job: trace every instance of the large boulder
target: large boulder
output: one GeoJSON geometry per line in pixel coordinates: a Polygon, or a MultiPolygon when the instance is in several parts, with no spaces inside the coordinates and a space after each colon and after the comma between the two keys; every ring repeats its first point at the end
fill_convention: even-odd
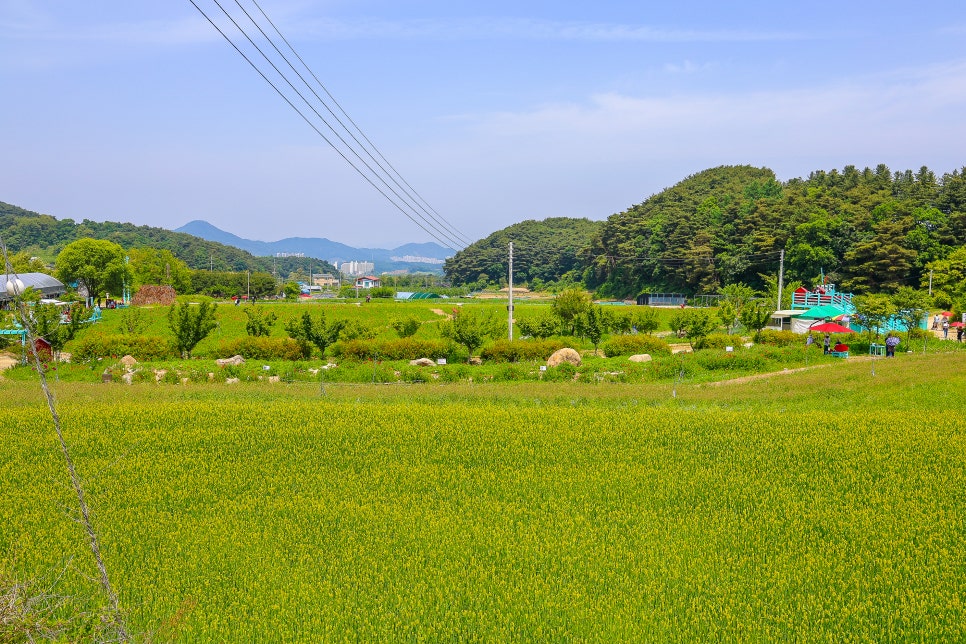
{"type": "Polygon", "coordinates": [[[216,362],[217,365],[222,367],[231,365],[236,366],[246,363],[244,359],[241,355],[236,355],[232,357],[225,359],[217,359],[216,362]]]}
{"type": "Polygon", "coordinates": [[[129,355],[125,355],[120,359],[120,363],[126,367],[130,368],[137,364],[137,360],[133,356],[129,355]]]}
{"type": "Polygon", "coordinates": [[[555,367],[566,362],[575,366],[580,366],[582,361],[579,352],[571,348],[562,348],[552,354],[547,362],[547,367],[555,367]]]}
{"type": "Polygon", "coordinates": [[[645,362],[649,362],[653,359],[650,354],[637,354],[629,357],[628,360],[632,362],[636,362],[640,363],[645,362]]]}
{"type": "Polygon", "coordinates": [[[427,358],[421,358],[412,360],[408,363],[412,366],[435,366],[436,363],[431,359],[427,358]]]}

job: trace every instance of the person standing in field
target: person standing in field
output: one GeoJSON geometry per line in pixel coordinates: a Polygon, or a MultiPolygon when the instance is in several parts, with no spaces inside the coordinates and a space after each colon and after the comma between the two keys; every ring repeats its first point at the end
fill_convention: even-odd
{"type": "Polygon", "coordinates": [[[890,333],[885,341],[886,351],[886,357],[895,357],[895,347],[901,342],[897,334],[890,333]]]}
{"type": "Polygon", "coordinates": [[[948,319],[944,319],[943,324],[942,322],[943,336],[944,339],[948,339],[948,335],[949,325],[948,319]]]}
{"type": "Polygon", "coordinates": [[[823,350],[824,354],[828,354],[830,351],[831,342],[830,341],[830,333],[825,333],[823,340],[823,350]]]}
{"type": "Polygon", "coordinates": [[[812,345],[814,344],[814,337],[809,333],[806,339],[806,348],[808,348],[812,345]]]}

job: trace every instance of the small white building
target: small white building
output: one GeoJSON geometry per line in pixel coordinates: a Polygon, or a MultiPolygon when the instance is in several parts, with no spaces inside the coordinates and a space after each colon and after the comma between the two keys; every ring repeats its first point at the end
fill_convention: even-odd
{"type": "Polygon", "coordinates": [[[362,276],[355,279],[355,287],[364,289],[377,288],[381,286],[381,282],[380,278],[372,276],[362,276]]]}

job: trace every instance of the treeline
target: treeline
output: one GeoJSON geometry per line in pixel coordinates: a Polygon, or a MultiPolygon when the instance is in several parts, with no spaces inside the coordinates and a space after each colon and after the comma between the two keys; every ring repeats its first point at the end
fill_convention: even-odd
{"type": "Polygon", "coordinates": [[[150,226],[138,226],[127,223],[83,221],[78,223],[71,219],[59,219],[0,202],[0,229],[7,247],[14,251],[25,251],[51,262],[67,244],[83,238],[112,241],[126,249],[149,248],[168,251],[192,269],[226,272],[264,272],[277,275],[281,279],[288,279],[290,274],[313,272],[318,273],[337,273],[336,268],[323,260],[311,258],[286,258],[256,257],[243,250],[190,235],[150,226]]]}
{"type": "Polygon", "coordinates": [[[547,283],[558,282],[568,278],[573,281],[582,279],[583,263],[581,255],[599,232],[604,222],[570,218],[549,218],[542,221],[527,220],[496,232],[466,248],[447,260],[444,265],[445,276],[456,285],[466,285],[477,288],[484,288],[489,285],[506,283],[508,274],[508,244],[514,242],[514,279],[517,284],[529,284],[530,288],[539,289],[547,283]]]}
{"type": "MultiPolygon", "coordinates": [[[[515,241],[515,255],[529,246],[539,247],[557,269],[540,280],[578,280],[602,297],[629,297],[645,292],[717,293],[724,285],[741,283],[763,291],[778,272],[780,251],[785,250],[785,280],[811,284],[823,277],[857,293],[891,292],[902,286],[924,287],[932,276],[933,287],[961,296],[966,281],[966,175],[959,170],[939,176],[926,167],[894,173],[883,164],[874,168],[815,171],[808,178],[779,182],[770,169],[747,166],[723,166],[699,173],[600,223],[596,232],[574,225],[570,240],[584,239],[574,262],[553,263],[554,238],[562,233],[560,226],[526,221],[526,242],[514,237],[514,225],[460,252],[446,265],[447,275],[456,285],[481,279],[471,271],[483,265],[488,280],[507,272],[504,242],[515,241]],[[503,258],[494,252],[503,244],[503,258]]],[[[514,270],[515,280],[527,281],[531,274],[514,270]]]]}

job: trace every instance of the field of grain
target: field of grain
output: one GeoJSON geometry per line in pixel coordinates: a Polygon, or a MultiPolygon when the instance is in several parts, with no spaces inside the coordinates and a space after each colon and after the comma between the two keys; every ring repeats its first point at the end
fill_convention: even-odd
{"type": "MultiPolygon", "coordinates": [[[[215,384],[106,386],[55,382],[59,410],[101,532],[103,552],[133,631],[148,632],[182,610],[178,641],[491,640],[920,640],[949,641],[961,638],[966,580],[964,358],[958,354],[911,356],[872,364],[855,361],[747,382],[669,387],[614,384],[590,387],[568,383],[375,385],[243,385],[229,391],[215,384]]],[[[90,552],[72,515],[75,504],[46,409],[35,382],[6,382],[0,421],[4,436],[0,457],[0,563],[19,577],[58,578],[57,591],[72,597],[96,597],[90,552]]]]}

